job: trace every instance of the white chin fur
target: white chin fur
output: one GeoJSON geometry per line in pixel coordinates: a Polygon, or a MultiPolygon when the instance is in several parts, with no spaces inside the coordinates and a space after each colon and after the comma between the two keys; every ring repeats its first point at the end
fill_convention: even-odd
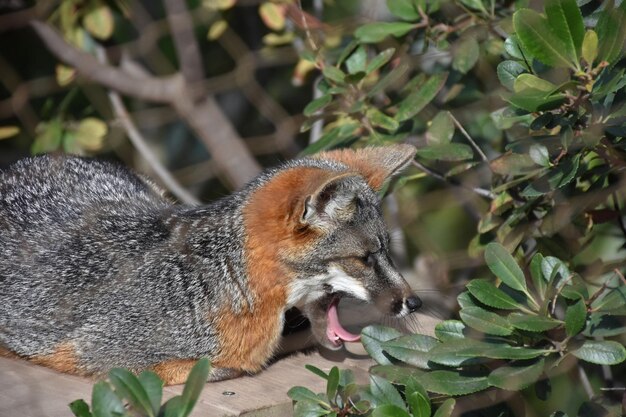
{"type": "Polygon", "coordinates": [[[403,306],[401,310],[395,317],[398,318],[402,318],[408,315],[409,315],[410,312],[407,306],[406,307],[406,303],[403,303],[403,306]]]}

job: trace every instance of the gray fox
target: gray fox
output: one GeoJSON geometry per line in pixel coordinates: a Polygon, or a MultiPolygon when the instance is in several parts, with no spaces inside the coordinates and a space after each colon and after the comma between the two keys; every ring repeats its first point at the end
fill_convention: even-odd
{"type": "Polygon", "coordinates": [[[332,350],[358,338],[340,325],[337,312],[338,301],[345,296],[372,302],[382,312],[399,318],[418,309],[422,303],[393,265],[389,255],[389,236],[385,228],[377,191],[413,159],[416,149],[408,144],[352,150],[336,150],[288,162],[263,173],[238,192],[206,206],[195,207],[175,204],[152,182],[115,163],[72,156],[39,156],[21,160],[0,174],[0,351],[64,372],[99,377],[113,367],[125,367],[134,371],[153,370],[168,384],[182,384],[198,358],[208,357],[214,366],[209,380],[220,380],[260,371],[278,348],[285,310],[295,306],[311,321],[312,333],[320,344],[332,350]]]}

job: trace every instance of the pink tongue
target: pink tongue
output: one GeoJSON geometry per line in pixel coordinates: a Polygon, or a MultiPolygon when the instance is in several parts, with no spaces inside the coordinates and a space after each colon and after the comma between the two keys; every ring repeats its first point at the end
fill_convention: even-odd
{"type": "Polygon", "coordinates": [[[330,304],[327,311],[327,328],[326,333],[329,340],[338,347],[341,343],[341,341],[354,342],[360,340],[360,336],[351,333],[344,328],[342,326],[339,321],[337,307],[339,302],[339,298],[334,298],[330,304]]]}

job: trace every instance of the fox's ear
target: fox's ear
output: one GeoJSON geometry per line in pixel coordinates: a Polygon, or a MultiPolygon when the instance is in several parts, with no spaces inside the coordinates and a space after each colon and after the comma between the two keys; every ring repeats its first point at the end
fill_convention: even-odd
{"type": "Polygon", "coordinates": [[[317,187],[314,192],[310,194],[304,199],[301,214],[301,223],[313,227],[323,229],[328,229],[339,222],[346,221],[352,217],[356,209],[356,198],[358,186],[358,182],[361,181],[357,175],[344,173],[324,180],[317,187]]]}
{"type": "Polygon", "coordinates": [[[346,165],[354,171],[364,177],[372,189],[376,190],[380,190],[387,179],[396,175],[406,167],[413,159],[416,153],[416,148],[408,144],[397,144],[397,145],[374,147],[369,147],[355,150],[349,149],[344,149],[331,151],[318,154],[314,158],[337,161],[346,165]]]}

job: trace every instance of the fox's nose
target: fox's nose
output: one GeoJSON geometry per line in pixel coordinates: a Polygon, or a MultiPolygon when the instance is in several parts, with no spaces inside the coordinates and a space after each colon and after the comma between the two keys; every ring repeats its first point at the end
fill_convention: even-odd
{"type": "Polygon", "coordinates": [[[405,304],[408,309],[411,313],[416,311],[417,310],[422,306],[422,302],[420,298],[415,295],[411,295],[413,296],[410,296],[405,300],[405,304]]]}

